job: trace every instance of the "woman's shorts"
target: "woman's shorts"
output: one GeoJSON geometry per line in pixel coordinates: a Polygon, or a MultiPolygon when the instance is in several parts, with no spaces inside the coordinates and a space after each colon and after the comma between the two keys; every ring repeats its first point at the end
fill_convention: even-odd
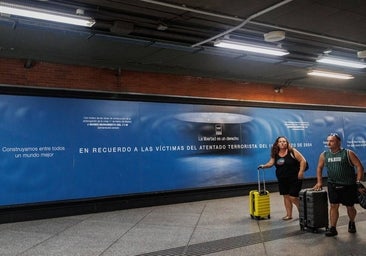
{"type": "Polygon", "coordinates": [[[297,179],[297,178],[282,178],[278,180],[279,190],[280,195],[289,195],[294,197],[298,197],[299,195],[299,193],[302,188],[302,180],[297,179]]]}

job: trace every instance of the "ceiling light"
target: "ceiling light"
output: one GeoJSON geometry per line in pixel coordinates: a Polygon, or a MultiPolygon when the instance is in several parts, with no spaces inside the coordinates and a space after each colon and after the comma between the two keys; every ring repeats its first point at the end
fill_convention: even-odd
{"type": "Polygon", "coordinates": [[[353,79],[354,77],[352,75],[340,73],[329,72],[317,70],[313,70],[308,73],[308,75],[324,77],[330,78],[343,79],[353,79]]]}
{"type": "Polygon", "coordinates": [[[267,42],[275,42],[280,41],[284,39],[285,39],[285,32],[283,31],[273,31],[269,32],[265,34],[264,35],[264,40],[267,42]]]}
{"type": "Polygon", "coordinates": [[[317,62],[322,63],[334,65],[346,67],[355,68],[364,68],[366,67],[366,63],[360,62],[337,58],[326,56],[323,57],[317,60],[317,62]]]}
{"type": "Polygon", "coordinates": [[[366,50],[362,50],[364,51],[358,51],[357,54],[358,58],[364,59],[365,57],[366,59],[366,50]]]}
{"type": "Polygon", "coordinates": [[[92,18],[78,15],[74,15],[63,13],[46,10],[32,7],[13,4],[0,1],[0,13],[5,14],[25,17],[44,20],[63,23],[81,26],[91,27],[95,24],[95,20],[92,18]]]}
{"type": "Polygon", "coordinates": [[[157,26],[157,30],[162,31],[164,31],[168,29],[168,26],[165,24],[161,23],[157,26]]]}
{"type": "Polygon", "coordinates": [[[215,47],[220,47],[238,50],[252,52],[263,54],[273,55],[278,56],[283,56],[289,54],[289,52],[285,50],[278,48],[273,48],[243,43],[225,40],[219,40],[214,43],[215,47]]]}

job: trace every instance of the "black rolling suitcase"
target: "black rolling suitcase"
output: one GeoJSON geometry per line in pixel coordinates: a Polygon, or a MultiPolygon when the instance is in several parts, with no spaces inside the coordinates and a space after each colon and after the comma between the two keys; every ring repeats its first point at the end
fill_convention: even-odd
{"type": "Polygon", "coordinates": [[[318,228],[325,228],[327,231],[329,227],[328,212],[328,203],[327,192],[324,190],[317,191],[312,189],[302,189],[299,194],[299,216],[300,226],[301,230],[310,229],[314,232],[318,232],[318,228]]]}

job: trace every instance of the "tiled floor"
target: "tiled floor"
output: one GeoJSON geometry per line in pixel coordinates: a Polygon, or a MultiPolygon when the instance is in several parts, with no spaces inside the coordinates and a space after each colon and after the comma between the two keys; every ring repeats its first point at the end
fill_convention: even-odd
{"type": "Polygon", "coordinates": [[[315,233],[300,230],[298,213],[294,211],[294,219],[287,221],[280,220],[284,214],[282,198],[278,193],[271,193],[271,218],[264,220],[254,220],[249,216],[248,207],[248,196],[237,197],[161,206],[142,208],[50,219],[4,224],[0,224],[0,256],[10,255],[35,256],[47,255],[74,256],[78,255],[89,256],[109,256],[116,255],[120,256],[135,255],[203,255],[218,256],[263,255],[273,256],[296,255],[322,256],[327,255],[366,255],[366,211],[357,205],[358,212],[356,225],[357,234],[349,234],[347,230],[348,219],[346,215],[345,207],[341,207],[338,229],[339,235],[335,237],[325,237],[323,229],[315,233]]]}

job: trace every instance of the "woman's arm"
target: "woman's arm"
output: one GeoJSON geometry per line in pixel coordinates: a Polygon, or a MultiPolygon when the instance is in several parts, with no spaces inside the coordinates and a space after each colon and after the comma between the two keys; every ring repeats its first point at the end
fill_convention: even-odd
{"type": "Polygon", "coordinates": [[[302,179],[304,178],[304,174],[306,167],[306,160],[302,154],[296,149],[295,148],[293,149],[294,155],[294,156],[296,159],[300,164],[298,176],[298,179],[302,179]]]}
{"type": "Polygon", "coordinates": [[[269,161],[265,164],[262,164],[257,167],[259,168],[263,168],[261,169],[268,168],[269,168],[273,166],[275,161],[275,159],[271,157],[269,161]]]}

